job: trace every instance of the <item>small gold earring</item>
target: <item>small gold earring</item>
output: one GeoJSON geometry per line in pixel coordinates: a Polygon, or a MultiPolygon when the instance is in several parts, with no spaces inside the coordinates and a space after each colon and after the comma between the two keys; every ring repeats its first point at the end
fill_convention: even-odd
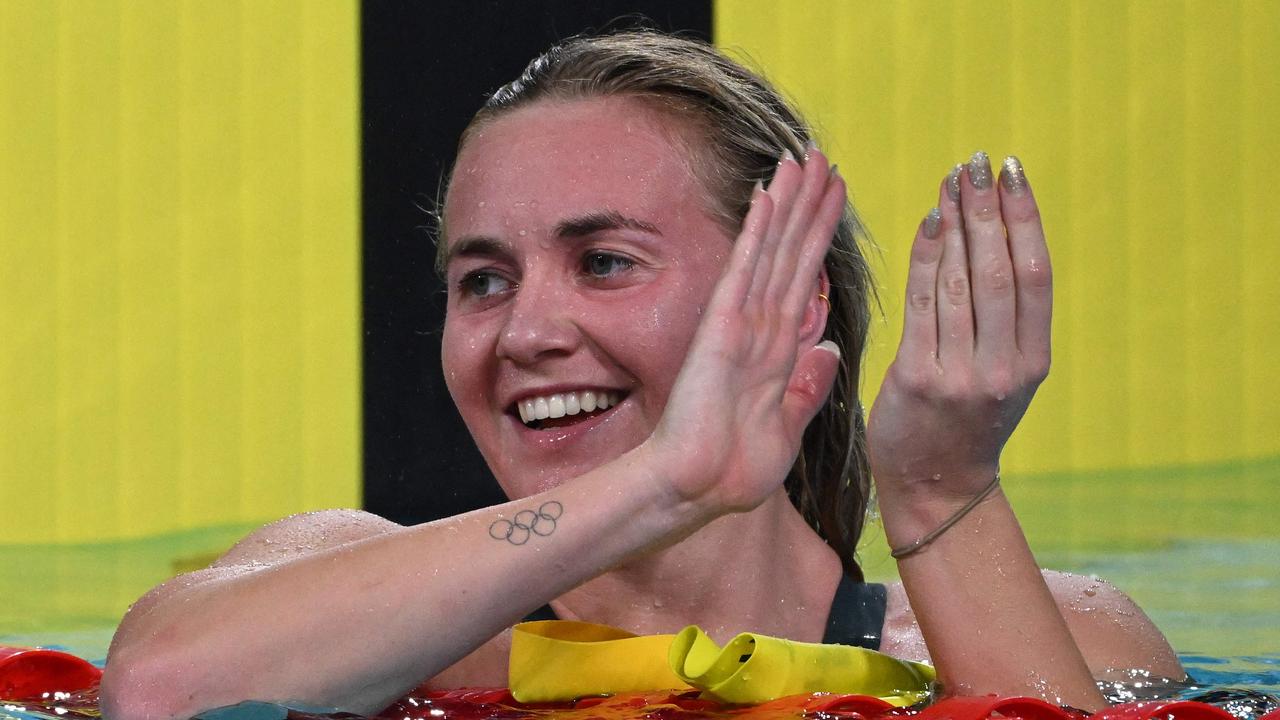
{"type": "Polygon", "coordinates": [[[827,306],[828,311],[832,310],[831,309],[831,304],[829,298],[826,294],[819,292],[818,296],[827,306]]]}

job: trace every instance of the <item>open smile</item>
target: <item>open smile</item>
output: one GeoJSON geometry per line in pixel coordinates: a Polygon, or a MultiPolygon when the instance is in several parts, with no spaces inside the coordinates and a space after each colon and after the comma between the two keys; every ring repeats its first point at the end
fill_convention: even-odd
{"type": "Polygon", "coordinates": [[[517,414],[526,427],[535,430],[541,430],[568,426],[599,416],[618,404],[626,394],[615,390],[581,390],[526,397],[516,402],[512,409],[512,414],[517,414]]]}

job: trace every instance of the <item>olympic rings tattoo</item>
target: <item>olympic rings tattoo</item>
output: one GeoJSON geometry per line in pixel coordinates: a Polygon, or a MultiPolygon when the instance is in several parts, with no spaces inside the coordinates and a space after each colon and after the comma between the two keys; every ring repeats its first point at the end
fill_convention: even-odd
{"type": "Polygon", "coordinates": [[[556,530],[557,520],[563,515],[563,505],[556,501],[547,501],[541,505],[537,511],[529,510],[519,511],[512,520],[502,519],[494,521],[489,528],[489,535],[496,540],[504,540],[514,545],[524,545],[532,535],[548,536],[556,530]]]}

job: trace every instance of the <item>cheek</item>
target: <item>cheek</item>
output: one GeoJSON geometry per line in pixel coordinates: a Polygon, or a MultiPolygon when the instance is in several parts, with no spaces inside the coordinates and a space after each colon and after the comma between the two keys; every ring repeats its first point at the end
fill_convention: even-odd
{"type": "Polygon", "coordinates": [[[654,302],[643,307],[634,307],[627,311],[625,321],[618,324],[619,332],[625,335],[625,341],[630,357],[635,359],[631,369],[646,388],[646,410],[656,418],[664,409],[668,395],[682,367],[690,345],[699,326],[711,291],[709,284],[702,282],[687,282],[668,288],[657,296],[654,302]]]}
{"type": "Polygon", "coordinates": [[[452,323],[446,318],[444,330],[442,334],[441,363],[447,387],[456,404],[465,415],[467,398],[475,398],[475,389],[479,380],[479,371],[484,350],[480,332],[473,328],[463,327],[456,323],[452,323]]]}

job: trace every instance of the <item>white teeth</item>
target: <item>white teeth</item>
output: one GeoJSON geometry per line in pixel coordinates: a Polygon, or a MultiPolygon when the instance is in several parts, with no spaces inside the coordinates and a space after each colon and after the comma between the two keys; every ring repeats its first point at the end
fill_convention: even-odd
{"type": "Polygon", "coordinates": [[[566,412],[566,406],[564,396],[560,394],[553,394],[548,401],[550,418],[559,418],[565,416],[566,412]]]}
{"type": "Polygon", "coordinates": [[[577,392],[561,393],[524,399],[516,403],[516,408],[523,423],[530,424],[537,420],[576,415],[582,412],[592,412],[598,410],[603,410],[618,404],[620,395],[616,392],[586,390],[577,392]]]}

